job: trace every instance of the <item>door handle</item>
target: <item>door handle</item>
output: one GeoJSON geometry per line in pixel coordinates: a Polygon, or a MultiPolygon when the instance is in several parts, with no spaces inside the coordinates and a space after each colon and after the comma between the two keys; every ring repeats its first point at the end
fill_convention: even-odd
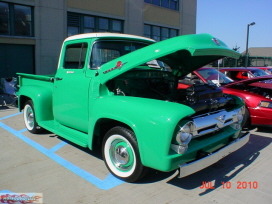
{"type": "Polygon", "coordinates": [[[58,81],[64,79],[62,78],[56,77],[55,80],[58,81]]]}

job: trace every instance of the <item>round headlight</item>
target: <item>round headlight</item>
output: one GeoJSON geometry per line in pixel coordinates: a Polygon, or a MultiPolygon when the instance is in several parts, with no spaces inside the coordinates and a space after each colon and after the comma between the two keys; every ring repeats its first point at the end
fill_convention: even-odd
{"type": "Polygon", "coordinates": [[[186,124],[182,127],[180,131],[186,133],[190,133],[191,131],[190,123],[189,125],[188,123],[186,124]]]}
{"type": "Polygon", "coordinates": [[[179,136],[179,141],[177,137],[177,139],[180,144],[187,144],[191,141],[192,137],[193,136],[189,133],[180,133],[179,136]]]}
{"type": "Polygon", "coordinates": [[[192,138],[192,134],[191,134],[193,131],[193,122],[189,122],[187,123],[181,127],[178,133],[177,134],[176,138],[177,142],[181,145],[186,145],[190,142],[192,138]]]}

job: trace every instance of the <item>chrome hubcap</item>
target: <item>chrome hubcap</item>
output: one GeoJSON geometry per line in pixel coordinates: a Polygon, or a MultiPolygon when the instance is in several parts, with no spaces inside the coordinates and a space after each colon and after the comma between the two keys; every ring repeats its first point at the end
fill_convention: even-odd
{"type": "Polygon", "coordinates": [[[122,146],[120,146],[116,148],[115,153],[115,157],[118,163],[122,164],[123,165],[128,163],[129,157],[128,153],[126,148],[122,146]]]}
{"type": "Polygon", "coordinates": [[[33,128],[34,126],[34,115],[32,109],[29,107],[28,106],[26,113],[27,122],[29,126],[29,127],[33,128]]]}
{"type": "Polygon", "coordinates": [[[132,166],[134,161],[133,154],[132,150],[129,144],[122,140],[116,140],[111,143],[111,144],[109,152],[113,165],[118,169],[122,171],[126,171],[130,170],[132,166]]]}

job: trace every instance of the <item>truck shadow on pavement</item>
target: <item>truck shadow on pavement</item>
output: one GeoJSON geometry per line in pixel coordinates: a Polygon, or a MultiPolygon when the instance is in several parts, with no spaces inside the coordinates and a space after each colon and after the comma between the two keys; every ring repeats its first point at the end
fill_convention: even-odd
{"type": "MultiPolygon", "coordinates": [[[[254,135],[252,134],[249,141],[245,146],[229,155],[211,166],[196,173],[180,179],[174,178],[168,181],[167,183],[175,186],[181,188],[188,190],[199,188],[204,184],[210,184],[203,188],[203,192],[199,194],[199,197],[209,193],[218,188],[227,188],[222,185],[231,180],[241,172],[249,166],[257,159],[260,154],[260,150],[264,149],[266,147],[272,142],[272,138],[254,135]]],[[[232,183],[232,188],[236,188],[237,184],[233,182],[229,182],[232,183]]],[[[254,181],[254,178],[251,179],[254,181]]]]}
{"type": "MultiPolygon", "coordinates": [[[[161,172],[153,169],[149,169],[148,173],[140,180],[135,184],[147,184],[159,182],[166,179],[166,183],[183,189],[189,190],[201,187],[204,182],[212,184],[211,188],[203,189],[203,192],[198,195],[202,196],[209,193],[218,188],[222,188],[223,183],[228,182],[253,163],[257,159],[259,155],[261,150],[268,146],[272,142],[272,138],[255,135],[251,134],[249,142],[244,146],[240,149],[227,156],[216,163],[200,171],[186,177],[182,178],[178,178],[178,174],[177,170],[169,172],[161,172]]],[[[98,159],[103,160],[102,156],[101,147],[100,145],[95,146],[93,150],[79,146],[73,143],[68,141],[63,138],[56,135],[51,136],[52,137],[57,137],[61,140],[66,142],[76,148],[98,159]]]]}
{"type": "MultiPolygon", "coordinates": [[[[143,178],[136,182],[136,184],[148,184],[158,182],[162,180],[166,179],[174,175],[176,171],[176,170],[169,172],[163,172],[152,169],[149,169],[147,173],[143,178]]],[[[77,149],[96,158],[96,159],[103,160],[102,153],[102,144],[98,144],[94,146],[93,150],[91,150],[88,148],[82,147],[61,137],[55,134],[50,136],[51,137],[56,137],[60,140],[63,141],[77,149]]],[[[105,167],[106,169],[106,166],[105,167]]]]}
{"type": "Polygon", "coordinates": [[[63,141],[77,149],[86,153],[86,154],[90,154],[90,156],[92,156],[98,159],[103,160],[102,155],[102,150],[100,146],[102,145],[95,145],[93,149],[93,150],[88,149],[90,148],[82,147],[61,137],[57,135],[53,135],[49,137],[55,137],[62,141],[63,141]]]}

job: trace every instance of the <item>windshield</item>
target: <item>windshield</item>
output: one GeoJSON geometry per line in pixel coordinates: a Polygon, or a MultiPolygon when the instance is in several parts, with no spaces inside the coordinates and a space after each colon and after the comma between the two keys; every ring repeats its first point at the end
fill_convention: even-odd
{"type": "Polygon", "coordinates": [[[255,77],[263,76],[268,75],[269,75],[269,74],[265,72],[266,71],[259,69],[255,69],[257,70],[251,70],[251,72],[254,76],[255,77]]]}
{"type": "Polygon", "coordinates": [[[211,68],[209,69],[200,69],[196,71],[209,83],[213,83],[218,85],[221,84],[227,84],[232,82],[234,81],[222,73],[217,70],[218,69],[211,68]]]}
{"type": "Polygon", "coordinates": [[[138,49],[142,48],[148,45],[149,44],[139,42],[123,41],[98,41],[93,45],[89,67],[93,69],[97,69],[102,65],[114,59],[134,51],[138,49]]]}
{"type": "Polygon", "coordinates": [[[270,76],[272,73],[272,68],[269,68],[268,70],[267,68],[267,72],[270,76]]]}

